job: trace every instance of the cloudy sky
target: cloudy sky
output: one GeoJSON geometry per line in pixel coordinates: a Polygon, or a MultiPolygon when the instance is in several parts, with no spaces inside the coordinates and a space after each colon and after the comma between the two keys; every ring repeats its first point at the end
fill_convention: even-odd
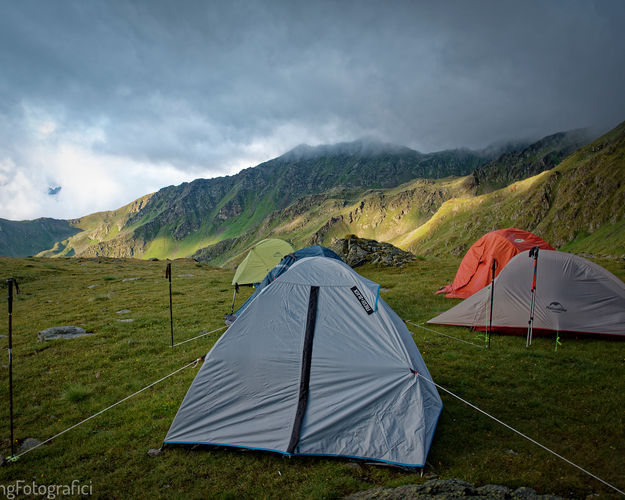
{"type": "Polygon", "coordinates": [[[76,0],[0,1],[0,217],[17,220],[41,217],[71,218],[119,207],[158,188],[202,177],[227,175],[279,155],[299,144],[335,143],[369,136],[428,152],[454,147],[481,148],[499,140],[540,137],[557,131],[583,127],[611,128],[625,119],[625,2],[618,0],[451,1],[343,0],[192,1],[76,0]]]}

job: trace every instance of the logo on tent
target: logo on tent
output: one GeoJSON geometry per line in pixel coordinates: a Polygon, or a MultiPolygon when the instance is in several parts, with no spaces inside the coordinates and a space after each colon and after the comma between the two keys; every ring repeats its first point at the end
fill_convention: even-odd
{"type": "Polygon", "coordinates": [[[525,241],[523,238],[517,238],[513,241],[516,243],[521,243],[525,241]]]}
{"type": "Polygon", "coordinates": [[[371,315],[374,311],[360,291],[356,286],[352,286],[351,290],[358,300],[368,315],[371,315]]]}
{"type": "Polygon", "coordinates": [[[568,310],[560,303],[555,301],[550,303],[547,307],[550,311],[558,313],[566,312],[568,310]]]}

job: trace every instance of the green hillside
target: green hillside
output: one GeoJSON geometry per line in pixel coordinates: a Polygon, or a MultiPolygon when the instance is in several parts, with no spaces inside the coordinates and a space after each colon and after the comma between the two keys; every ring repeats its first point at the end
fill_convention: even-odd
{"type": "Polygon", "coordinates": [[[514,182],[536,175],[557,165],[568,156],[591,141],[590,131],[585,130],[576,130],[567,132],[562,132],[548,136],[524,148],[504,153],[496,159],[476,169],[472,174],[471,183],[475,185],[475,194],[482,194],[502,188],[514,182]]]}
{"type": "Polygon", "coordinates": [[[341,238],[348,234],[356,234],[361,237],[383,241],[392,241],[401,235],[426,222],[447,199],[469,193],[463,178],[447,178],[436,180],[418,179],[394,188],[369,190],[363,192],[335,189],[322,194],[305,196],[285,209],[275,211],[265,218],[260,225],[238,237],[226,240],[195,253],[194,257],[202,261],[216,265],[234,266],[240,261],[251,244],[266,237],[278,237],[289,241],[297,248],[314,244],[328,245],[336,238],[341,238]]]}
{"type": "Polygon", "coordinates": [[[48,218],[41,218],[29,221],[13,221],[4,219],[0,219],[0,256],[6,256],[13,257],[34,255],[41,251],[41,249],[52,247],[57,241],[63,240],[80,231],[68,221],[48,218]]]}
{"type": "Polygon", "coordinates": [[[73,236],[57,240],[49,250],[40,251],[39,256],[48,257],[83,255],[88,256],[103,255],[103,249],[109,250],[107,256],[116,257],[126,256],[133,257],[137,246],[141,247],[140,242],[135,241],[131,231],[127,226],[129,218],[135,213],[142,209],[152,195],[151,194],[142,197],[119,209],[112,211],[95,213],[78,219],[72,219],[66,222],[73,228],[73,236]]]}
{"type": "Polygon", "coordinates": [[[395,240],[395,245],[422,254],[463,254],[470,244],[485,233],[499,228],[513,226],[531,231],[549,241],[553,246],[564,250],[615,255],[625,255],[625,234],[622,230],[625,225],[625,122],[570,156],[555,168],[491,193],[475,197],[461,197],[448,200],[428,222],[395,240]]]}

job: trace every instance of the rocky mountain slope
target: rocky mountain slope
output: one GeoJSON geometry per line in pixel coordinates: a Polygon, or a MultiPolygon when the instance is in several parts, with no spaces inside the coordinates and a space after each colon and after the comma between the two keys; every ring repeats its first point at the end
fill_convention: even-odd
{"type": "Polygon", "coordinates": [[[266,237],[278,237],[288,240],[296,247],[318,244],[329,245],[337,238],[342,238],[347,234],[356,234],[361,237],[381,241],[390,241],[424,223],[433,216],[445,200],[459,196],[469,196],[464,183],[465,177],[433,180],[418,179],[391,189],[374,189],[361,192],[342,189],[336,189],[325,193],[303,197],[285,209],[274,211],[252,230],[232,239],[224,240],[217,244],[200,250],[193,255],[196,259],[214,264],[235,266],[252,243],[266,237]]]}
{"type": "MultiPolygon", "coordinates": [[[[258,232],[246,235],[252,241],[271,235],[288,239],[296,246],[318,243],[330,246],[337,239],[349,234],[388,242],[419,255],[462,255],[473,242],[485,233],[499,228],[513,226],[532,231],[563,250],[623,256],[625,252],[625,122],[607,134],[577,151],[554,168],[487,194],[476,196],[470,181],[473,176],[432,180],[416,180],[391,189],[366,191],[347,202],[348,197],[338,192],[336,197],[322,196],[301,199],[283,211],[274,212],[261,225],[258,232]]],[[[218,264],[236,265],[237,257],[228,261],[227,257],[246,250],[246,241],[228,241],[230,248],[210,248],[196,257],[218,264]]]]}
{"type": "Polygon", "coordinates": [[[592,137],[589,131],[584,129],[562,132],[548,136],[524,148],[508,152],[478,168],[472,173],[469,182],[475,185],[476,194],[482,194],[502,188],[517,181],[531,177],[556,166],[565,158],[581,147],[589,143],[592,137]]]}
{"type": "Polygon", "coordinates": [[[498,228],[513,226],[528,230],[540,236],[557,248],[572,251],[625,256],[625,122],[592,143],[578,150],[553,169],[485,195],[474,197],[457,197],[444,202],[435,215],[424,224],[392,241],[396,246],[424,254],[431,252],[437,254],[448,253],[463,254],[467,247],[481,235],[498,228]]]}

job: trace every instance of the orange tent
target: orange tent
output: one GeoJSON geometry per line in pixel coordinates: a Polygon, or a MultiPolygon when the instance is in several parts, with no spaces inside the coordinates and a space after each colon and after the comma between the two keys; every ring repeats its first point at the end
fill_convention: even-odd
{"type": "Polygon", "coordinates": [[[529,232],[515,228],[507,228],[490,232],[480,238],[470,247],[462,261],[453,282],[440,288],[436,293],[445,293],[447,298],[467,298],[489,284],[492,278],[492,262],[496,260],[495,278],[510,259],[519,253],[537,246],[542,249],[554,250],[549,244],[539,237],[529,232]]]}

